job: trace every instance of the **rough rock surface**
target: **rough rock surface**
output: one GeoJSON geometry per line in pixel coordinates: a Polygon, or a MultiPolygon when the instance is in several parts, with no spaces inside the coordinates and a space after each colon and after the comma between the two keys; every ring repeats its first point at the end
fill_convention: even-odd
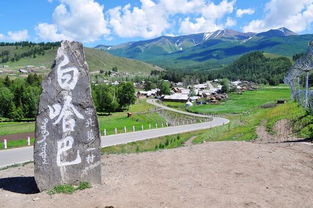
{"type": "Polygon", "coordinates": [[[49,189],[57,185],[64,184],[76,184],[82,181],[87,181],[93,183],[101,183],[101,167],[100,140],[98,123],[96,113],[91,96],[90,84],[88,70],[88,66],[86,62],[82,44],[75,42],[63,41],[58,51],[52,71],[42,83],[43,91],[40,99],[39,112],[36,121],[36,139],[34,149],[35,180],[40,191],[49,189]]]}

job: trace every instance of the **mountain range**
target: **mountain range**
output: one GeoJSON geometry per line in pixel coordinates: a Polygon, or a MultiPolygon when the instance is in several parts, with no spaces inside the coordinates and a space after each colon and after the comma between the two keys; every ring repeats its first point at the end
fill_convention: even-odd
{"type": "Polygon", "coordinates": [[[282,56],[291,57],[295,54],[303,52],[306,50],[308,42],[313,39],[313,34],[299,35],[288,29],[284,28],[272,29],[266,32],[256,33],[244,33],[228,29],[205,33],[201,33],[174,37],[170,36],[163,36],[153,39],[126,43],[113,46],[103,45],[96,46],[97,49],[103,50],[113,55],[144,61],[171,70],[186,70],[190,71],[215,69],[220,68],[230,63],[247,53],[254,51],[262,51],[270,54],[282,56]]]}

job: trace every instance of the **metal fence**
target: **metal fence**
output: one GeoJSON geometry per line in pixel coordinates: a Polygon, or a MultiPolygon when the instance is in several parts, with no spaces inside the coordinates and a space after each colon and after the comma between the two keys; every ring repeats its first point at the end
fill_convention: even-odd
{"type": "Polygon", "coordinates": [[[313,74],[313,41],[311,41],[308,48],[307,52],[297,60],[296,59],[296,63],[292,66],[287,75],[285,78],[284,82],[290,86],[292,93],[292,98],[298,102],[301,105],[307,109],[313,111],[313,95],[312,82],[310,78],[313,74]]]}

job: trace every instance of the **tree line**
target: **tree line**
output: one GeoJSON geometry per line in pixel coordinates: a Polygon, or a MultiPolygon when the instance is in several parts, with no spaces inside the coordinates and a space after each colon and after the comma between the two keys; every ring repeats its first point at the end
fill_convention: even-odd
{"type": "MultiPolygon", "coordinates": [[[[186,85],[191,84],[202,83],[208,80],[220,79],[227,78],[230,80],[240,80],[251,81],[256,83],[263,84],[277,85],[283,82],[285,75],[292,65],[291,59],[284,57],[272,58],[268,58],[264,56],[263,52],[258,51],[256,52],[252,52],[242,56],[231,64],[221,69],[193,72],[165,71],[152,71],[150,75],[159,77],[159,78],[175,82],[182,82],[186,85]]],[[[294,61],[303,54],[297,54],[293,58],[294,61]]]]}
{"type": "Polygon", "coordinates": [[[94,103],[98,112],[111,114],[113,112],[128,110],[130,105],[135,103],[136,99],[135,92],[135,88],[132,82],[122,82],[117,85],[100,84],[92,86],[92,95],[94,103]]]}
{"type": "Polygon", "coordinates": [[[18,61],[22,58],[29,57],[35,58],[40,55],[42,56],[45,55],[45,51],[52,49],[53,49],[60,46],[60,42],[34,43],[25,41],[25,42],[6,43],[2,42],[1,41],[0,46],[11,46],[11,47],[15,46],[15,48],[7,49],[3,50],[0,54],[0,61],[1,63],[14,62],[18,61]]]}
{"type": "Polygon", "coordinates": [[[3,79],[4,78],[0,79],[0,117],[8,118],[16,120],[21,120],[27,118],[33,118],[36,116],[39,102],[39,97],[41,93],[41,89],[40,85],[42,80],[42,77],[35,74],[30,74],[27,78],[23,78],[11,79],[7,76],[3,79]]]}
{"type": "Polygon", "coordinates": [[[277,85],[283,82],[285,76],[288,71],[292,65],[291,60],[285,57],[271,58],[266,58],[262,52],[257,51],[247,54],[243,56],[233,63],[221,70],[218,70],[211,72],[212,78],[227,78],[231,80],[242,80],[251,81],[256,83],[263,84],[277,85]]]}
{"type": "MultiPolygon", "coordinates": [[[[41,84],[43,77],[36,74],[29,74],[27,78],[10,79],[7,75],[5,78],[0,78],[0,117],[15,120],[34,119],[37,114],[39,103],[40,95],[42,91],[41,84]]],[[[123,82],[116,86],[103,84],[92,86],[92,94],[95,105],[98,112],[111,113],[113,112],[127,110],[131,104],[134,104],[136,100],[135,92],[135,88],[132,82],[123,82]]]]}

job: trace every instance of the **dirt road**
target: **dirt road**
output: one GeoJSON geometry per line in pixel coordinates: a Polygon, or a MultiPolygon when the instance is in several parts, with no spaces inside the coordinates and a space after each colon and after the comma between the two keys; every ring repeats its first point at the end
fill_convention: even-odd
{"type": "Polygon", "coordinates": [[[296,208],[313,208],[313,146],[301,143],[283,144],[260,144],[245,142],[213,142],[157,152],[123,155],[106,155],[102,157],[103,169],[103,184],[71,195],[56,195],[50,196],[46,193],[32,194],[24,194],[35,191],[33,177],[33,164],[22,167],[0,171],[0,207],[29,208],[56,207],[63,208],[103,208],[110,206],[117,208],[158,208],[162,207],[175,208],[205,207],[224,208],[255,208],[259,207],[266,208],[296,208]]]}

